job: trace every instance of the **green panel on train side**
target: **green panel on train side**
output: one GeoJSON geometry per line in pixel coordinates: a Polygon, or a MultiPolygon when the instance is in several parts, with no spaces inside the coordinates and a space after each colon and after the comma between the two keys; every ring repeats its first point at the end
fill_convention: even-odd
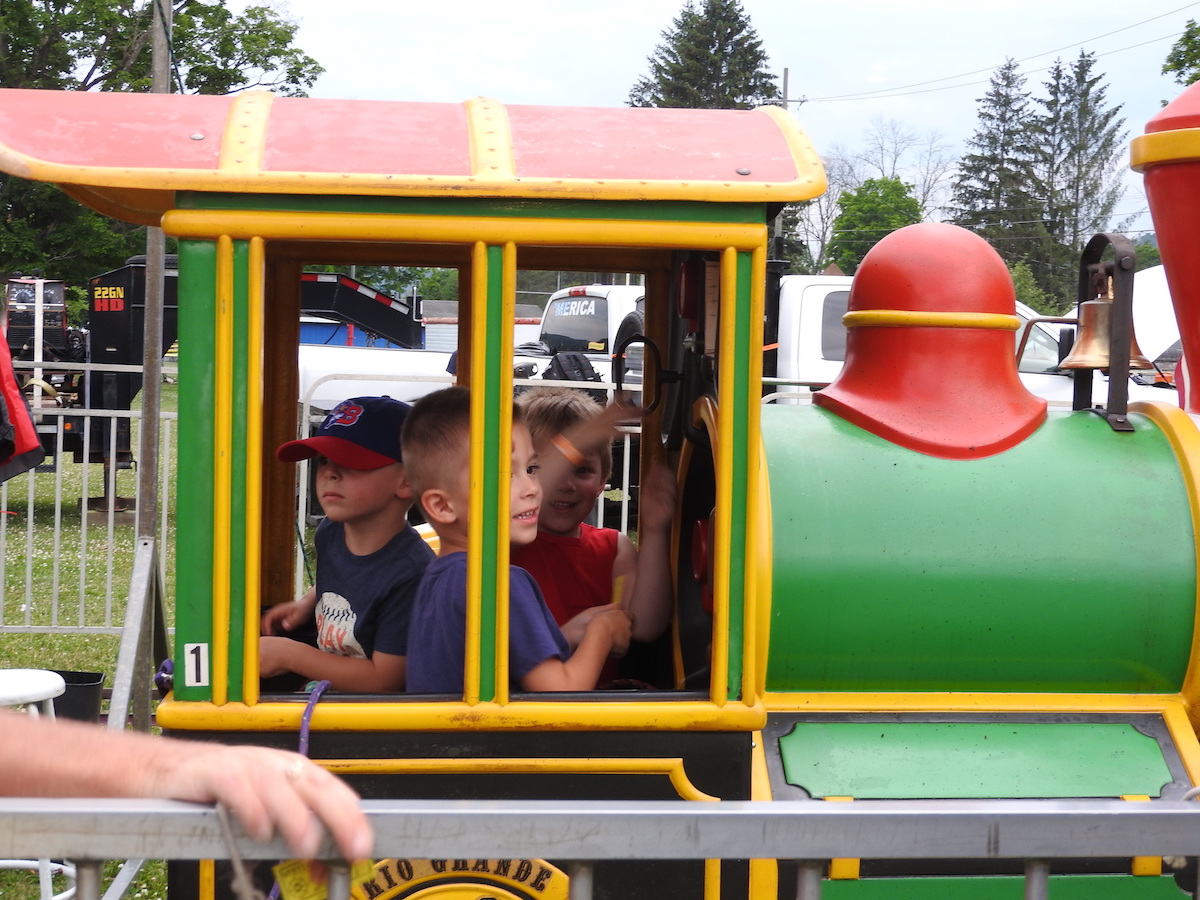
{"type": "Polygon", "coordinates": [[[347,196],[186,192],[178,193],[179,209],[270,210],[297,212],[341,212],[408,215],[443,215],[459,217],[477,217],[621,220],[627,221],[652,220],[746,224],[762,224],[766,218],[766,206],[760,203],[716,203],[692,201],[624,202],[620,201],[516,200],[453,197],[417,198],[348,195],[347,196]]]}
{"type": "Polygon", "coordinates": [[[1141,733],[1130,723],[1002,722],[810,722],[799,724],[778,742],[786,780],[817,798],[849,796],[858,799],[959,799],[1118,798],[1124,795],[1159,796],[1163,786],[1173,780],[1156,738],[1141,733]]]}
{"type": "MultiPolygon", "coordinates": [[[[208,241],[179,241],[180,266],[190,275],[179,283],[179,333],[186,336],[188,349],[179,359],[179,396],[186,399],[188,414],[178,418],[178,446],[187,450],[178,454],[176,537],[177,556],[175,657],[183,668],[191,658],[183,652],[188,644],[211,647],[214,543],[214,472],[215,344],[216,340],[214,307],[216,244],[208,241]]],[[[200,680],[181,670],[174,686],[176,700],[202,701],[211,699],[211,683],[199,685],[190,683],[200,680]]]]}
{"type": "MultiPolygon", "coordinates": [[[[1020,900],[1024,893],[1023,878],[1017,877],[977,876],[973,877],[905,878],[874,878],[823,881],[821,894],[824,900],[1020,900]]],[[[1182,893],[1171,876],[1092,875],[1050,876],[1048,888],[1048,900],[1181,900],[1189,895],[1182,893]]]]}
{"type": "Polygon", "coordinates": [[[766,406],[761,426],[768,461],[773,555],[769,691],[965,691],[1174,692],[1181,687],[1191,645],[1196,598],[1195,554],[1186,491],[1178,462],[1165,436],[1142,415],[1131,415],[1135,433],[1115,434],[1100,416],[1055,411],[1032,436],[1007,452],[978,460],[943,460],[900,448],[817,406],[766,406]]]}

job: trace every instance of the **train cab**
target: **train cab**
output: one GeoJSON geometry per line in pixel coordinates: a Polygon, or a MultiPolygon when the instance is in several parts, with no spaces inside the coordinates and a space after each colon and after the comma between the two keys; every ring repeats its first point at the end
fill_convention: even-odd
{"type": "MultiPolygon", "coordinates": [[[[813,198],[825,188],[820,160],[798,124],[778,107],[743,111],[510,107],[485,98],[445,104],[279,98],[259,92],[224,98],[0,91],[0,167],[51,182],[109,215],[160,227],[179,242],[180,421],[174,688],[156,714],[169,734],[293,747],[304,733],[309,754],[371,798],[626,800],[797,800],[817,802],[1109,798],[1140,802],[1182,798],[1200,779],[1195,722],[1199,431],[1174,403],[1050,409],[1021,385],[1014,356],[1015,294],[1003,262],[982,239],[953,225],[919,224],[885,237],[865,258],[848,300],[846,366],[809,404],[762,403],[769,226],[784,204],[813,198]],[[301,269],[325,265],[445,266],[459,271],[458,383],[471,389],[470,528],[464,692],[453,695],[264,692],[260,687],[257,642],[263,605],[299,592],[292,575],[295,472],[273,450],[299,433],[297,353],[301,269]],[[508,532],[515,286],[518,269],[630,272],[644,277],[644,332],[613,350],[617,360],[640,358],[641,471],[662,463],[676,475],[671,634],[643,688],[555,694],[515,691],[508,678],[508,532]],[[138,137],[60,151],[55,122],[96,121],[138,137]],[[372,133],[373,141],[345,144],[344,134],[372,133]]],[[[368,900],[565,896],[569,860],[379,860],[356,887],[368,900]]],[[[1001,855],[963,862],[836,859],[820,873],[828,897],[1011,897],[1021,874],[1001,855]]],[[[595,867],[594,896],[794,897],[795,865],[769,859],[690,863],[608,862],[595,867]]],[[[1173,897],[1196,886],[1154,858],[1056,864],[1048,879],[1054,896],[1173,897]]],[[[1086,265],[1087,298],[1125,309],[1131,265],[1121,242],[1101,241],[1086,265]]],[[[208,900],[229,890],[218,865],[174,866],[171,896],[208,900]]]]}

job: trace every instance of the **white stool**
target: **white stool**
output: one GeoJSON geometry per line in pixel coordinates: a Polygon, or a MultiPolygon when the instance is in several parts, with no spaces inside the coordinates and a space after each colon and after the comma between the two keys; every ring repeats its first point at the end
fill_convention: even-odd
{"type": "MultiPolygon", "coordinates": [[[[65,682],[62,676],[53,671],[36,669],[0,669],[0,706],[6,707],[24,705],[28,714],[55,719],[53,698],[64,694],[65,682]]],[[[47,859],[37,860],[0,860],[0,869],[38,869],[41,900],[71,900],[75,893],[75,868],[65,863],[53,863],[47,859]],[[66,876],[71,885],[59,895],[53,894],[52,875],[56,870],[66,876]]]]}

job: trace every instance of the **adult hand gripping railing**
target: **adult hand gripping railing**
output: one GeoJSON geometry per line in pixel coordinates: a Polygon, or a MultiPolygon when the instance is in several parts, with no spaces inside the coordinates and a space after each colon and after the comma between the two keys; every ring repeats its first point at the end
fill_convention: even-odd
{"type": "MultiPolygon", "coordinates": [[[[799,861],[798,898],[818,900],[824,861],[835,858],[886,859],[1025,859],[1026,899],[1046,898],[1050,861],[1059,858],[1158,856],[1196,856],[1200,851],[1200,805],[1182,801],[1131,803],[1120,801],[858,801],[850,805],[810,801],[685,803],[665,802],[425,801],[375,800],[362,803],[376,833],[375,853],[378,858],[546,858],[570,861],[573,900],[590,896],[591,863],[600,860],[740,859],[767,858],[799,861]]],[[[69,858],[77,862],[79,900],[99,898],[101,860],[113,858],[219,859],[276,860],[290,856],[282,840],[257,844],[235,824],[227,837],[214,808],[171,801],[0,799],[0,856],[69,858]]],[[[331,866],[330,899],[345,900],[349,891],[349,867],[339,861],[331,866]]],[[[323,856],[334,857],[333,845],[326,839],[323,856]]]]}

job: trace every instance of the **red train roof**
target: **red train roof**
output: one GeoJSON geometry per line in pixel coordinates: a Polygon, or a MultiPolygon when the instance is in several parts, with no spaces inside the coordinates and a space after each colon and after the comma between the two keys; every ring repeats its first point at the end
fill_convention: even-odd
{"type": "Polygon", "coordinates": [[[215,96],[0,90],[0,169],[21,177],[58,183],[77,198],[114,217],[152,224],[175,205],[175,191],[477,197],[785,202],[813,198],[825,189],[821,162],[797,122],[779,107],[740,110],[507,106],[482,97],[459,104],[281,98],[265,92],[215,96]]]}

